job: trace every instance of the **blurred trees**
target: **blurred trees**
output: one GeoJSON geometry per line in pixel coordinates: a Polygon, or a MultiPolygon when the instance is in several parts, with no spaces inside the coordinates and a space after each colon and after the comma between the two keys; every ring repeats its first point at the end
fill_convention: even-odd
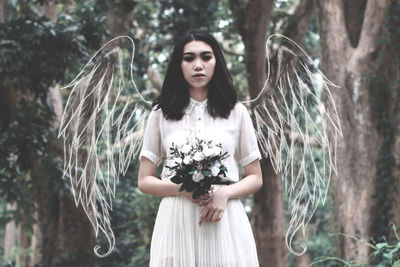
{"type": "MultiPolygon", "coordinates": [[[[374,1],[358,0],[347,4],[336,1],[293,0],[257,1],[232,0],[212,1],[183,0],[143,1],[70,0],[59,2],[43,0],[0,0],[0,208],[1,220],[0,235],[1,247],[6,243],[7,253],[15,235],[19,236],[18,246],[10,262],[16,259],[20,266],[87,266],[148,266],[150,239],[160,198],[141,194],[137,189],[137,161],[133,162],[125,177],[121,178],[113,205],[112,222],[117,242],[112,254],[106,258],[93,258],[93,247],[96,242],[103,247],[106,243],[101,235],[95,242],[93,231],[81,208],[76,208],[71,195],[68,181],[62,179],[62,143],[56,137],[60,111],[69,91],[58,89],[73,79],[94,52],[105,42],[118,35],[129,35],[134,39],[136,47],[134,66],[135,82],[146,98],[153,99],[159,92],[168,61],[176,38],[189,28],[202,28],[212,33],[221,44],[241,100],[257,95],[266,78],[265,40],[268,34],[277,32],[285,34],[307,49],[317,63],[322,54],[323,69],[328,79],[342,87],[334,92],[339,108],[345,136],[338,153],[339,176],[333,178],[334,214],[329,197],[327,205],[318,210],[309,226],[308,254],[303,258],[294,259],[287,254],[284,242],[286,210],[279,175],[274,173],[268,160],[263,160],[264,187],[254,195],[251,219],[256,239],[261,266],[298,266],[318,256],[335,253],[327,233],[334,231],[328,222],[336,221],[336,231],[363,237],[388,235],[388,222],[393,219],[399,224],[400,213],[395,209],[400,203],[400,194],[395,194],[395,183],[399,192],[399,131],[398,48],[394,45],[398,39],[399,7],[395,0],[374,1]],[[16,229],[10,223],[5,234],[5,223],[16,222],[16,229]],[[321,49],[317,43],[320,35],[321,49]]],[[[364,257],[368,251],[349,239],[342,239],[336,244],[338,256],[347,257],[364,257]]],[[[331,266],[333,262],[324,262],[321,266],[331,266]]],[[[252,203],[248,198],[243,203],[252,203]]],[[[123,52],[128,56],[128,48],[123,52]]]]}
{"type": "Polygon", "coordinates": [[[71,264],[76,261],[89,265],[93,258],[88,256],[91,252],[90,248],[94,243],[92,231],[86,220],[82,220],[84,215],[80,209],[76,209],[70,194],[66,190],[65,182],[62,178],[62,145],[61,140],[57,140],[56,133],[62,109],[62,99],[56,82],[63,81],[66,69],[84,54],[81,33],[61,19],[61,24],[36,15],[34,11],[47,15],[55,20],[54,6],[44,6],[40,9],[33,10],[29,3],[22,2],[21,5],[9,6],[17,15],[13,17],[6,13],[7,18],[0,29],[1,43],[1,102],[2,100],[0,149],[1,159],[1,195],[8,202],[18,204],[13,216],[18,224],[19,256],[16,263],[21,266],[31,266],[39,262],[46,266],[63,266],[67,262],[71,264]],[[28,257],[29,251],[33,251],[32,257],[28,257]]]}

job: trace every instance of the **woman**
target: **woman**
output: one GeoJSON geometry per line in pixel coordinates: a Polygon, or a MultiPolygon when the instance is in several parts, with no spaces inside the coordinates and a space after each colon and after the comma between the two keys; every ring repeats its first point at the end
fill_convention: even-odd
{"type": "Polygon", "coordinates": [[[141,159],[138,180],[139,189],[144,193],[163,197],[158,211],[151,242],[150,266],[164,267],[173,266],[201,266],[206,267],[258,266],[256,248],[250,224],[239,198],[255,193],[262,185],[262,178],[259,160],[261,156],[258,148],[253,126],[246,108],[237,101],[237,96],[221,50],[215,39],[205,31],[191,30],[184,34],[178,41],[174,49],[159,99],[153,103],[153,109],[149,117],[140,158],[141,159]],[[226,163],[228,178],[236,183],[229,185],[214,185],[212,191],[196,200],[192,200],[192,193],[179,191],[180,186],[170,181],[171,173],[164,166],[161,176],[161,180],[155,177],[157,167],[167,156],[172,143],[176,145],[183,144],[190,136],[221,143],[223,150],[229,153],[226,163]],[[238,163],[244,168],[244,178],[239,181],[238,163]]]}

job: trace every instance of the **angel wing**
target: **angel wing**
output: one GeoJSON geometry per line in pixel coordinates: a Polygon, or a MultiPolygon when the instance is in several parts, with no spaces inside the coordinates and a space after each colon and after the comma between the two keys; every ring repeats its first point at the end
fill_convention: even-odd
{"type": "Polygon", "coordinates": [[[58,136],[64,138],[64,177],[69,178],[76,206],[80,203],[95,230],[96,238],[101,231],[105,236],[110,247],[104,254],[99,253],[99,244],[93,249],[97,256],[104,257],[110,254],[115,244],[115,239],[110,220],[110,213],[119,175],[125,174],[132,158],[138,155],[141,144],[145,121],[148,115],[151,103],[145,100],[134,83],[132,70],[135,48],[133,40],[127,36],[120,36],[113,39],[100,48],[71,83],[63,88],[72,88],[66,104],[58,136]],[[129,73],[135,93],[130,92],[129,85],[124,82],[123,62],[124,58],[121,49],[117,46],[122,40],[132,44],[132,49],[129,73]]]}
{"type": "Polygon", "coordinates": [[[294,252],[292,245],[293,239],[298,230],[302,229],[304,233],[306,227],[316,210],[320,202],[324,203],[326,198],[330,179],[333,172],[337,173],[335,156],[337,140],[342,134],[338,115],[333,98],[330,91],[330,87],[338,87],[327,79],[303,49],[290,39],[282,35],[274,34],[267,39],[268,76],[264,87],[255,99],[242,102],[249,105],[254,114],[256,134],[262,154],[269,157],[276,173],[281,173],[285,192],[289,204],[290,220],[286,235],[286,243],[289,251],[295,255],[301,255],[305,253],[307,248],[305,244],[301,244],[302,252],[294,252]],[[268,48],[277,46],[276,41],[279,43],[275,56],[269,57],[268,48]]]}

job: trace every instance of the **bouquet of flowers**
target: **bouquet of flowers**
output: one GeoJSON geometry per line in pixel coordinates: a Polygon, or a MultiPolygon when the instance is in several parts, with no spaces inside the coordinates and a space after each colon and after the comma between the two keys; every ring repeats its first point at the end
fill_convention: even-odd
{"type": "Polygon", "coordinates": [[[185,190],[193,193],[192,199],[196,199],[211,189],[211,184],[228,184],[233,183],[225,178],[226,176],[227,169],[224,164],[224,160],[228,157],[228,152],[223,152],[221,144],[216,144],[211,141],[208,141],[196,138],[196,142],[191,144],[189,142],[179,147],[173,144],[170,148],[171,152],[171,156],[169,158],[173,160],[173,166],[165,166],[173,171],[174,175],[170,180],[177,184],[182,184],[179,191],[185,190]]]}

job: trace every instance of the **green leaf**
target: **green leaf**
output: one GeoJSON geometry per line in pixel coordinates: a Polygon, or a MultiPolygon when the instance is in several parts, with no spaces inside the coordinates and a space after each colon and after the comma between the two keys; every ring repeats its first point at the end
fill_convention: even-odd
{"type": "Polygon", "coordinates": [[[207,170],[203,170],[202,173],[206,176],[211,176],[211,171],[207,170]]]}
{"type": "Polygon", "coordinates": [[[376,243],[376,248],[380,250],[381,249],[388,246],[388,244],[386,243],[378,243],[377,245],[376,243]]]}

